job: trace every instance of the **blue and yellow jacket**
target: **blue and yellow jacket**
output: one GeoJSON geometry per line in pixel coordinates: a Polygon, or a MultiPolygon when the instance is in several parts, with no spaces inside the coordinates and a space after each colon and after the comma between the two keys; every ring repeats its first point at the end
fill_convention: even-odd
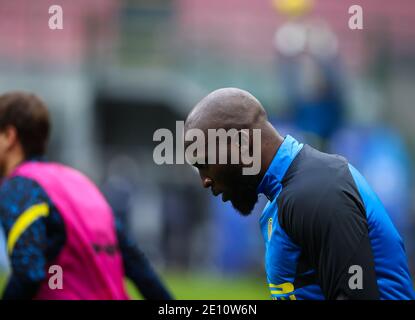
{"type": "Polygon", "coordinates": [[[268,284],[273,299],[291,300],[300,299],[414,299],[415,295],[407,261],[404,245],[401,238],[380,201],[361,174],[341,156],[322,153],[287,136],[279,149],[258,188],[258,192],[265,194],[269,201],[260,219],[260,224],[265,243],[266,253],[265,264],[268,284]]]}

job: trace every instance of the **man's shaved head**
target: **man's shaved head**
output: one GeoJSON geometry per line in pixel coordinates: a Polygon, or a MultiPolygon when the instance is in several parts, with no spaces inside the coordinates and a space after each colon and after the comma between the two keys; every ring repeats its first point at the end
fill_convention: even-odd
{"type": "Polygon", "coordinates": [[[222,128],[226,130],[233,128],[240,130],[243,129],[260,128],[261,125],[267,121],[267,116],[265,111],[261,104],[253,95],[246,91],[235,88],[223,88],[214,91],[201,100],[192,111],[187,118],[185,125],[185,130],[196,128],[200,129],[204,131],[208,129],[217,129],[222,128]]]}
{"type": "MultiPolygon", "coordinates": [[[[224,201],[230,200],[233,206],[244,215],[249,215],[258,199],[257,188],[264,174],[282,141],[281,137],[268,121],[266,111],[258,100],[247,91],[235,88],[223,88],[214,91],[202,99],[189,114],[185,123],[185,138],[192,130],[200,130],[205,134],[212,130],[220,130],[238,132],[231,137],[236,136],[236,140],[224,140],[231,151],[237,150],[237,154],[248,154],[248,158],[252,159],[252,165],[243,161],[235,163],[228,160],[225,164],[221,163],[195,163],[194,166],[198,169],[205,189],[210,187],[215,196],[221,194],[224,201]],[[248,166],[254,167],[255,162],[259,163],[259,171],[250,175],[242,174],[248,166]],[[258,141],[252,138],[255,132],[260,133],[258,141]],[[244,140],[248,142],[244,146],[244,140]]],[[[213,142],[213,149],[220,148],[215,138],[213,142]]],[[[192,142],[185,139],[185,146],[192,142]]],[[[205,150],[212,150],[210,144],[205,150]]],[[[212,140],[207,142],[212,145],[212,140]]]]}

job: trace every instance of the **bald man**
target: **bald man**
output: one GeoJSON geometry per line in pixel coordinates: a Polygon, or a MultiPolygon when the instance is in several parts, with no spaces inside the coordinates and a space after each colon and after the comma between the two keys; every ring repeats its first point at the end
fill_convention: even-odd
{"type": "MultiPolygon", "coordinates": [[[[192,129],[199,129],[206,134],[209,129],[235,129],[241,134],[237,140],[227,139],[227,164],[209,161],[209,150],[220,149],[217,145],[210,149],[206,146],[204,154],[193,165],[198,169],[204,188],[210,188],[214,196],[222,194],[223,201],[229,201],[243,215],[249,215],[257,202],[259,194],[264,194],[269,201],[260,218],[260,224],[266,248],[265,268],[272,299],[290,300],[303,299],[414,299],[415,297],[403,242],[380,201],[360,173],[341,156],[325,154],[299,142],[291,136],[282,137],[268,121],[266,112],[258,100],[248,92],[234,88],[224,88],[213,92],[200,101],[188,116],[185,125],[185,138],[192,129]],[[249,141],[249,152],[255,149],[253,136],[255,129],[261,132],[259,161],[261,165],[259,173],[250,175],[243,174],[243,169],[251,165],[242,161],[232,164],[229,159],[231,151],[237,149],[244,154],[243,141],[249,141]]],[[[192,142],[186,140],[185,148],[192,142]]]]}

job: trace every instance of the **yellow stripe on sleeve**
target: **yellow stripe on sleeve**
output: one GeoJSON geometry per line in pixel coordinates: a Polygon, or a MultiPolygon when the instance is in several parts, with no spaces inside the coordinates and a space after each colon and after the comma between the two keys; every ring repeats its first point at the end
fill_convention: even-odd
{"type": "Polygon", "coordinates": [[[287,282],[282,284],[277,285],[275,284],[269,283],[269,287],[272,295],[276,295],[278,300],[278,298],[279,298],[283,300],[286,300],[286,298],[282,296],[288,295],[290,301],[291,300],[296,300],[295,294],[291,294],[294,292],[294,285],[291,283],[287,282]]]}
{"type": "Polygon", "coordinates": [[[23,212],[18,218],[10,230],[7,241],[7,246],[8,254],[11,255],[17,241],[27,228],[39,218],[48,216],[49,212],[49,206],[45,203],[41,203],[32,206],[23,212]]]}

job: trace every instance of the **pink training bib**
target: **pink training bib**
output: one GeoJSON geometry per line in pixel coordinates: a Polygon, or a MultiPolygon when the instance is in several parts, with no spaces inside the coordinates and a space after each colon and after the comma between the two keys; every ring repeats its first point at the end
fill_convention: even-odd
{"type": "Polygon", "coordinates": [[[17,167],[12,176],[22,176],[36,181],[48,195],[62,217],[65,225],[66,235],[66,242],[58,257],[47,266],[46,275],[51,265],[59,265],[63,272],[63,289],[50,289],[47,278],[42,285],[35,299],[75,299],[90,300],[113,299],[128,299],[124,286],[124,273],[121,255],[119,251],[114,219],[111,208],[97,187],[86,177],[76,170],[57,163],[33,162],[27,162],[17,167]]]}

